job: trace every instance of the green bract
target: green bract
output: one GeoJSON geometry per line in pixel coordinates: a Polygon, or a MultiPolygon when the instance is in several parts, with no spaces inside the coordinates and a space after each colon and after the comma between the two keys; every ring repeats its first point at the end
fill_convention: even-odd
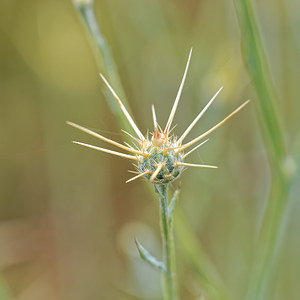
{"type": "MultiPolygon", "coordinates": [[[[148,172],[143,177],[148,180],[158,184],[163,184],[170,183],[181,175],[184,166],[178,165],[178,163],[183,163],[183,157],[182,153],[175,154],[174,150],[166,150],[164,146],[158,147],[149,146],[153,148],[149,150],[150,156],[146,157],[140,156],[140,160],[138,163],[138,169],[140,173],[148,172]],[[151,178],[152,174],[157,170],[158,166],[161,166],[161,168],[158,172],[155,178],[151,178]]],[[[173,148],[173,144],[170,144],[169,148],[173,148]]]]}

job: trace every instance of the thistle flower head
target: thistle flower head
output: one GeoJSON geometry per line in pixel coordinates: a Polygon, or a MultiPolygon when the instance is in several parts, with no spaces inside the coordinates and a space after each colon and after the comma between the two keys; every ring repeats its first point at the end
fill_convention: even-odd
{"type": "Polygon", "coordinates": [[[97,150],[132,160],[136,162],[136,171],[132,172],[138,174],[127,181],[127,183],[142,177],[156,184],[166,184],[171,182],[179,177],[184,169],[188,167],[217,168],[217,166],[186,163],[185,158],[196,149],[209,140],[207,139],[199,144],[186,153],[184,151],[202,140],[209,134],[219,127],[244,107],[249,101],[245,102],[224,119],[210,129],[200,135],[184,145],[183,141],[205,112],[212,103],[223,87],[221,87],[179,138],[170,134],[172,130],[171,128],[173,120],[179,101],[187,73],[192,52],[191,48],[182,80],[175,99],[171,112],[164,130],[158,125],[154,106],[152,104],[152,113],[154,126],[154,130],[150,139],[142,134],[120,99],[119,98],[104,76],[99,74],[116,100],[135,133],[136,137],[127,132],[123,131],[130,136],[138,145],[135,147],[126,143],[122,144],[118,143],[84,127],[71,122],[66,122],[70,125],[80,130],[98,138],[103,141],[111,144],[127,152],[125,153],[111,150],[79,142],[73,142],[96,150],[97,150]]]}

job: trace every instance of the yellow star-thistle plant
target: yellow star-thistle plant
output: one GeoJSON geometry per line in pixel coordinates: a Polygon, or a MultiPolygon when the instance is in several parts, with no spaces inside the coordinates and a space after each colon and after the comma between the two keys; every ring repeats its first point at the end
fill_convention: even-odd
{"type": "Polygon", "coordinates": [[[154,131],[151,138],[143,135],[135,123],[120,99],[116,93],[102,74],[100,75],[106,85],[113,95],[126,118],[134,131],[136,136],[124,131],[127,134],[138,144],[131,145],[126,143],[122,144],[114,141],[86,128],[71,122],[66,122],[70,125],[99,139],[127,152],[125,153],[103,148],[80,142],[74,142],[74,143],[97,150],[132,160],[136,162],[136,175],[128,180],[127,183],[133,181],[139,178],[143,178],[155,184],[155,190],[159,199],[161,229],[163,244],[163,257],[162,262],[153,256],[136,240],[136,244],[141,257],[144,261],[157,268],[162,272],[165,300],[178,300],[179,298],[176,283],[176,274],[174,244],[173,229],[173,211],[178,198],[178,189],[169,202],[168,197],[168,189],[169,183],[180,177],[184,169],[188,167],[217,168],[216,166],[189,163],[185,162],[186,157],[209,139],[201,141],[243,108],[250,101],[248,100],[236,109],[224,119],[208,130],[189,142],[184,143],[185,138],[210,106],[222,89],[222,86],[178,139],[173,133],[171,136],[171,128],[174,116],[178,105],[189,66],[192,50],[191,49],[181,83],[165,128],[163,129],[158,125],[154,106],[152,104],[152,111],[154,127],[154,131]],[[189,148],[198,143],[201,142],[186,153],[185,151],[189,148]]]}

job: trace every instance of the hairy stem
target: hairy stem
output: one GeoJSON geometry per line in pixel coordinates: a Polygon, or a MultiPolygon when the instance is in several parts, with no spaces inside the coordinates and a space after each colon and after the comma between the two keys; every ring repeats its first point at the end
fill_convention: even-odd
{"type": "Polygon", "coordinates": [[[163,261],[167,270],[163,274],[163,282],[165,298],[167,300],[178,300],[177,292],[176,287],[176,281],[175,258],[174,240],[173,229],[173,220],[169,221],[168,214],[168,184],[163,185],[158,185],[157,190],[159,195],[160,213],[161,230],[163,245],[163,261]]]}

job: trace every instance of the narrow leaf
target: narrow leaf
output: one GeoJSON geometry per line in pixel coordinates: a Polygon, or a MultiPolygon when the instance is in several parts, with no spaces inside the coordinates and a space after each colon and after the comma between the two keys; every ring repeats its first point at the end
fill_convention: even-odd
{"type": "Polygon", "coordinates": [[[176,204],[178,201],[180,190],[181,189],[177,189],[174,193],[172,198],[171,198],[170,202],[168,206],[168,221],[172,220],[173,216],[173,212],[175,208],[176,204]]]}
{"type": "Polygon", "coordinates": [[[135,242],[139,253],[141,258],[146,262],[154,267],[159,269],[160,271],[165,272],[165,265],[160,261],[150,254],[135,238],[135,242]]]}

